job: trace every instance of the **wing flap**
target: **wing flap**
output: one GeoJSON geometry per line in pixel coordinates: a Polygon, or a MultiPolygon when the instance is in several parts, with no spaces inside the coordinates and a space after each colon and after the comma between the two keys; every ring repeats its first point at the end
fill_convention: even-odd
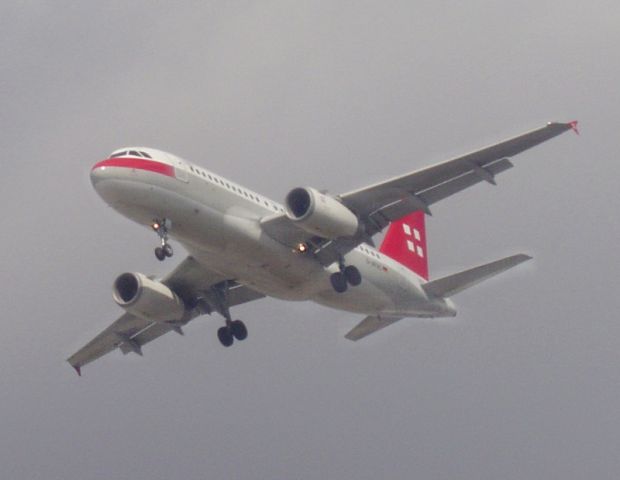
{"type": "MultiPolygon", "coordinates": [[[[134,345],[141,347],[146,344],[167,333],[175,328],[175,326],[163,323],[152,322],[144,329],[134,336],[130,338],[134,345]]],[[[123,354],[126,354],[135,351],[129,343],[130,342],[123,342],[119,347],[123,354]]]]}
{"type": "MultiPolygon", "coordinates": [[[[473,171],[426,190],[418,195],[429,205],[433,204],[463,190],[483,181],[489,181],[486,177],[481,176],[478,172],[473,171]]],[[[484,169],[492,178],[496,175],[505,171],[513,167],[513,164],[507,159],[503,159],[488,166],[484,169]]]]}

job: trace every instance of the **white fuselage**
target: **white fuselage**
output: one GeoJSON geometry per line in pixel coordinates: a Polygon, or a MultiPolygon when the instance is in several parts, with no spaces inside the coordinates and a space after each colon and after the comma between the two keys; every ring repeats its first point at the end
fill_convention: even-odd
{"type": "Polygon", "coordinates": [[[206,267],[266,295],[286,300],[309,300],[338,309],[370,315],[439,317],[455,315],[454,307],[448,299],[429,298],[420,286],[425,281],[407,268],[368,245],[360,245],[344,257],[346,265],[354,265],[362,272],[362,284],[343,293],[334,292],[328,277],[339,269],[337,263],[326,268],[310,255],[298,252],[274,240],[261,229],[260,220],[264,217],[284,212],[284,208],[271,200],[177,157],[158,150],[140,148],[152,158],[111,158],[95,164],[91,172],[91,180],[96,191],[111,207],[132,220],[149,228],[155,219],[170,219],[170,236],[182,244],[195,259],[206,267]]]}

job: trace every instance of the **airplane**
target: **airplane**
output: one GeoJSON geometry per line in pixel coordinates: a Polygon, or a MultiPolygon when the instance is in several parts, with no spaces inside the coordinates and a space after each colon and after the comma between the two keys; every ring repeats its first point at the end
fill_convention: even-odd
{"type": "Polygon", "coordinates": [[[202,167],[164,151],[142,147],[121,148],[93,166],[89,177],[98,195],[117,212],[154,232],[160,240],[154,254],[160,262],[173,255],[172,238],[189,253],[174,270],[160,279],[137,272],[122,273],[113,283],[113,299],[125,313],[67,360],[80,376],[83,366],[118,348],[124,355],[131,352],[142,355],[142,346],[169,332],[183,333],[183,327],[199,315],[217,313],[225,319],[216,336],[225,348],[249,336],[245,323],[232,317],[230,308],[265,297],[294,301],[309,300],[333,308],[366,316],[344,337],[355,342],[406,317],[439,318],[457,315],[451,296],[532,258],[525,254],[517,254],[438,279],[429,280],[425,217],[433,204],[480,182],[496,185],[496,176],[514,166],[509,158],[571,129],[578,133],[576,121],[565,123],[554,122],[480,150],[340,195],[332,195],[312,187],[295,187],[287,194],[282,205],[202,167]],[[372,237],[387,228],[382,244],[377,249],[372,237]]]}

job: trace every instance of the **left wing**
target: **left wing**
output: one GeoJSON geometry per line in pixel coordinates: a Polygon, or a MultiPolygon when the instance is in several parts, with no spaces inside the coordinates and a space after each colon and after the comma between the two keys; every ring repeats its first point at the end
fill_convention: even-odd
{"type": "MultiPolygon", "coordinates": [[[[186,324],[204,312],[195,306],[196,300],[202,298],[208,301],[212,297],[214,289],[228,280],[220,274],[205,268],[192,257],[188,257],[171,272],[160,281],[171,289],[183,300],[185,304],[191,306],[182,321],[170,323],[150,321],[128,313],[124,314],[99,334],[85,346],[69,358],[68,362],[81,374],[81,367],[118,348],[125,354],[131,352],[142,355],[142,346],[166,333],[173,331],[183,335],[182,326],[186,324]]],[[[265,296],[245,286],[228,281],[227,290],[227,302],[229,307],[245,303],[265,296]]]]}
{"type": "Polygon", "coordinates": [[[315,237],[305,232],[284,214],[275,214],[263,220],[261,224],[265,232],[273,238],[289,246],[293,247],[301,242],[308,243],[319,261],[325,265],[331,264],[344,254],[369,239],[388,225],[391,221],[396,220],[414,211],[420,210],[430,214],[430,205],[483,181],[494,184],[496,175],[510,169],[514,165],[507,159],[571,129],[576,130],[577,121],[568,123],[550,123],[543,127],[468,154],[373,185],[340,195],[336,197],[357,216],[362,226],[361,232],[352,237],[327,240],[315,237]]]}

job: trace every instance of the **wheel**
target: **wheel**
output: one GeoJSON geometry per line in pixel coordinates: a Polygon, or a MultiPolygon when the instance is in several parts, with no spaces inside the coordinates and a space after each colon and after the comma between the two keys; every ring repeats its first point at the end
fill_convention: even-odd
{"type": "Polygon", "coordinates": [[[347,283],[346,278],[341,272],[338,272],[331,274],[330,279],[332,286],[336,292],[341,293],[345,292],[347,289],[347,283]]]}
{"type": "Polygon", "coordinates": [[[161,247],[158,247],[154,250],[156,258],[161,261],[163,261],[166,257],[166,255],[161,247]]]}
{"type": "Polygon", "coordinates": [[[172,257],[173,255],[173,249],[171,245],[167,244],[165,244],[162,248],[163,252],[166,257],[172,257]]]}
{"type": "Polygon", "coordinates": [[[358,269],[354,266],[347,266],[344,271],[344,275],[348,283],[353,286],[359,286],[362,280],[361,274],[358,269]]]}
{"type": "Polygon", "coordinates": [[[248,333],[247,328],[243,322],[239,320],[234,320],[231,325],[231,331],[234,338],[240,341],[247,339],[248,333]]]}
{"type": "Polygon", "coordinates": [[[225,347],[229,347],[233,344],[234,340],[231,331],[228,327],[224,326],[224,327],[219,328],[217,332],[218,338],[221,344],[225,347]]]}

